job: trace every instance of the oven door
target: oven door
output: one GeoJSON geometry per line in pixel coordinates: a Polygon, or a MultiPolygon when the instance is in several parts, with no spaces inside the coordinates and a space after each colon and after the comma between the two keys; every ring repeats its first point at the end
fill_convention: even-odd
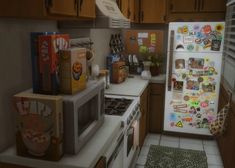
{"type": "MultiPolygon", "coordinates": [[[[119,137],[116,142],[118,143],[115,144],[115,143],[111,145],[109,150],[113,151],[111,153],[111,154],[108,159],[107,164],[107,168],[123,168],[124,152],[124,134],[122,133],[119,137]],[[114,144],[115,146],[113,150],[112,147],[114,144]]],[[[105,154],[108,155],[109,151],[105,154]]]]}
{"type": "Polygon", "coordinates": [[[139,117],[137,116],[136,118],[129,127],[126,131],[124,139],[124,155],[125,153],[124,162],[124,167],[127,168],[130,166],[136,152],[139,145],[139,117]]]}

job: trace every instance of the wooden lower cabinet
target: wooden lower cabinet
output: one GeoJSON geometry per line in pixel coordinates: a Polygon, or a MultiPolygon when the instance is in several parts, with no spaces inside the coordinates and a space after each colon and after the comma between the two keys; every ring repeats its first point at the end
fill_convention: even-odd
{"type": "MultiPolygon", "coordinates": [[[[233,102],[231,107],[231,111],[229,112],[229,116],[227,122],[227,127],[226,131],[223,136],[217,137],[217,140],[221,156],[223,161],[224,167],[225,168],[232,168],[234,167],[235,151],[235,102],[233,102]]],[[[222,85],[220,90],[219,105],[219,109],[224,108],[222,107],[228,103],[228,95],[226,90],[222,85]]]]}
{"type": "Polygon", "coordinates": [[[149,120],[149,132],[154,133],[162,133],[163,129],[164,105],[164,104],[165,84],[159,84],[154,83],[150,84],[150,97],[149,120]]]}
{"type": "Polygon", "coordinates": [[[144,140],[148,132],[148,126],[147,128],[148,122],[148,110],[149,94],[149,90],[148,88],[150,87],[146,87],[144,91],[140,97],[140,107],[141,115],[139,127],[139,139],[140,147],[142,147],[144,142],[144,140]]]}

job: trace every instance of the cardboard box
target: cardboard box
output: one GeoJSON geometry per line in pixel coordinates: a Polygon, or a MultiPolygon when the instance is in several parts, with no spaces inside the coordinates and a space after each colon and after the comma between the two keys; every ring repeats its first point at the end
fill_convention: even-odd
{"type": "Polygon", "coordinates": [[[61,93],[68,94],[73,94],[86,88],[86,77],[87,79],[86,72],[87,67],[86,58],[86,49],[84,48],[73,48],[65,50],[61,50],[60,55],[60,81],[61,81],[60,85],[60,89],[61,93]]]}
{"type": "Polygon", "coordinates": [[[56,34],[54,35],[45,35],[39,36],[39,63],[40,83],[40,93],[47,94],[58,94],[59,92],[60,85],[59,76],[59,51],[63,49],[68,49],[69,47],[69,35],[65,34],[56,34]]]}
{"type": "Polygon", "coordinates": [[[56,34],[56,32],[31,32],[30,35],[30,40],[31,54],[32,70],[32,79],[33,93],[40,93],[40,82],[39,65],[39,47],[38,40],[40,35],[43,35],[56,34]]]}
{"type": "Polygon", "coordinates": [[[112,81],[110,82],[115,83],[119,83],[124,82],[127,76],[126,66],[124,61],[116,61],[118,62],[114,62],[112,65],[112,81]]]}
{"type": "Polygon", "coordinates": [[[24,92],[14,95],[13,99],[13,103],[16,114],[16,144],[17,154],[21,156],[37,158],[38,159],[42,159],[55,161],[60,159],[63,154],[63,105],[62,96],[51,96],[45,95],[35,94],[28,92],[24,92]]]}

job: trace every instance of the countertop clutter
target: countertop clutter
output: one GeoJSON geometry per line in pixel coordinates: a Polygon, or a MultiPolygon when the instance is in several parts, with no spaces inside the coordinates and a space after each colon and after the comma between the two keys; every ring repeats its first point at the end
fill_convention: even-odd
{"type": "Polygon", "coordinates": [[[123,83],[119,84],[110,84],[110,85],[109,89],[105,90],[105,94],[119,95],[132,96],[139,96],[141,95],[148,84],[149,82],[152,83],[165,83],[165,74],[161,74],[161,75],[153,77],[149,80],[145,80],[141,79],[141,77],[137,75],[131,76],[133,77],[128,77],[123,83]]]}
{"type": "MultiPolygon", "coordinates": [[[[0,162],[3,162],[31,167],[42,168],[90,168],[94,167],[96,163],[109,147],[115,136],[121,128],[121,122],[120,118],[111,117],[105,114],[105,119],[103,124],[100,128],[81,150],[77,155],[64,155],[58,162],[34,159],[20,156],[16,155],[16,151],[15,147],[10,147],[5,151],[0,154],[0,162]]],[[[149,80],[143,80],[139,75],[135,75],[126,79],[123,83],[117,84],[111,84],[109,88],[105,90],[105,94],[116,95],[132,96],[139,97],[143,92],[148,85],[148,83],[165,83],[165,75],[163,74],[158,76],[153,77],[149,80]]]]}
{"type": "Polygon", "coordinates": [[[105,116],[105,120],[102,126],[101,127],[95,134],[91,139],[82,149],[77,155],[65,155],[58,161],[57,162],[41,160],[24,157],[18,156],[17,157],[15,147],[11,147],[9,148],[5,151],[1,153],[0,154],[0,162],[4,162],[14,164],[32,167],[37,168],[49,168],[47,167],[54,168],[93,168],[98,160],[102,156],[109,146],[113,140],[113,139],[117,133],[118,133],[121,128],[121,122],[119,119],[108,116],[105,116]]]}

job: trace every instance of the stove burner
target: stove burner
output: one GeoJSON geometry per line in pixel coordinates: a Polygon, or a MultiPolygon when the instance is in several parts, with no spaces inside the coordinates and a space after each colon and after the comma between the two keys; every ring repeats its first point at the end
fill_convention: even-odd
{"type": "Polygon", "coordinates": [[[105,114],[112,115],[119,115],[119,116],[123,115],[128,108],[130,104],[131,104],[133,100],[132,99],[120,98],[109,98],[105,97],[105,114]]]}

